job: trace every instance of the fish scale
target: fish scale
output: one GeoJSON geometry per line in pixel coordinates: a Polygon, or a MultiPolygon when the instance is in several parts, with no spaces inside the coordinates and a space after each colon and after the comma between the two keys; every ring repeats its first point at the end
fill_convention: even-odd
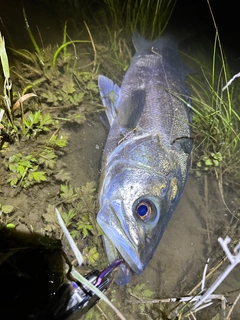
{"type": "Polygon", "coordinates": [[[191,133],[191,114],[188,104],[190,100],[189,93],[184,81],[186,73],[186,69],[182,63],[178,54],[178,45],[173,37],[164,36],[152,42],[148,42],[136,33],[133,38],[133,42],[137,51],[127,72],[120,88],[109,79],[103,76],[99,76],[99,88],[103,104],[107,109],[106,113],[110,124],[110,129],[104,150],[99,197],[99,212],[96,219],[104,234],[103,239],[107,256],[110,263],[120,258],[124,261],[120,266],[115,280],[117,284],[124,285],[129,282],[133,273],[140,275],[146,267],[153,256],[165,229],[180,199],[184,189],[187,177],[192,146],[191,133]]]}

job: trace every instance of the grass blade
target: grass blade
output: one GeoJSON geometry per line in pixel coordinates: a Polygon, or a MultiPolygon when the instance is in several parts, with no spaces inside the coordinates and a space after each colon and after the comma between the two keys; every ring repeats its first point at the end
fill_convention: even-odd
{"type": "MultiPolygon", "coordinates": [[[[71,275],[84,285],[86,286],[92,291],[101,299],[104,301],[111,307],[121,320],[126,320],[126,319],[121,313],[109,300],[101,291],[85,278],[80,274],[73,268],[72,267],[71,275]]],[[[58,219],[60,225],[68,241],[71,248],[74,253],[79,264],[80,266],[83,262],[83,258],[74,241],[66,227],[57,208],[56,207],[56,212],[58,219]]]]}

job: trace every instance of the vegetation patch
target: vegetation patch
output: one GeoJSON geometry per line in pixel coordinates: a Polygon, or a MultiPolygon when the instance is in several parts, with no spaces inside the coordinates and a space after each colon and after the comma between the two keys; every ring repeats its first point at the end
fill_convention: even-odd
{"type": "MultiPolygon", "coordinates": [[[[72,40],[67,33],[67,23],[63,27],[62,43],[44,48],[40,48],[29,28],[27,29],[35,51],[9,49],[7,54],[12,55],[12,62],[10,67],[3,37],[0,38],[0,53],[3,72],[0,105],[0,153],[1,157],[0,206],[0,228],[18,228],[24,225],[29,230],[51,238],[64,239],[56,217],[55,206],[57,206],[66,225],[83,254],[87,269],[106,267],[107,263],[100,240],[102,232],[96,223],[96,214],[98,209],[96,180],[83,184],[81,180],[76,187],[71,184],[71,176],[79,173],[65,169],[72,164],[61,162],[61,157],[65,155],[70,139],[67,124],[73,127],[82,128],[91,115],[103,110],[99,97],[97,82],[98,74],[104,73],[119,84],[130,63],[133,53],[130,37],[136,29],[146,38],[151,39],[159,36],[165,28],[176,1],[165,2],[157,1],[104,1],[104,7],[98,5],[94,15],[87,16],[89,8],[82,1],[60,1],[66,10],[71,10],[77,21],[89,21],[89,17],[94,17],[96,24],[90,28],[99,38],[94,42],[89,28],[83,24],[86,36],[72,40]]],[[[237,95],[231,87],[221,90],[230,78],[227,63],[220,44],[219,35],[216,34],[211,67],[199,63],[202,74],[190,76],[193,95],[193,125],[194,137],[193,168],[199,176],[204,172],[214,173],[221,182],[224,174],[224,181],[239,184],[239,112],[236,108],[237,95]]],[[[155,293],[149,289],[147,283],[141,283],[122,289],[112,286],[108,293],[113,303],[127,315],[129,320],[138,318],[147,319],[175,319],[182,311],[170,304],[160,305],[154,301],[155,293]]],[[[115,319],[115,314],[101,301],[96,307],[88,312],[85,319],[115,319]]],[[[45,4],[50,6],[59,3],[45,0],[45,4]]],[[[63,240],[63,244],[69,254],[67,246],[63,240]]],[[[69,24],[73,25],[74,21],[70,19],[69,24]]]]}
{"type": "Polygon", "coordinates": [[[201,170],[215,173],[217,178],[233,185],[239,186],[239,161],[240,151],[239,147],[240,137],[239,131],[240,115],[240,110],[236,108],[238,99],[237,95],[238,87],[228,87],[225,91],[221,90],[231,77],[226,58],[222,49],[218,33],[217,32],[213,49],[212,68],[210,69],[202,62],[196,61],[200,67],[202,74],[191,76],[190,82],[193,95],[192,103],[193,115],[193,129],[195,146],[193,154],[193,168],[197,170],[198,176],[201,172],[201,170]]]}

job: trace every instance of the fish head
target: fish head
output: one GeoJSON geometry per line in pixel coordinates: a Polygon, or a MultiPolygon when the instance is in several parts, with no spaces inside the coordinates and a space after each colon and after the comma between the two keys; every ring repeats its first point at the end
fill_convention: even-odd
{"type": "MultiPolygon", "coordinates": [[[[130,164],[117,169],[112,177],[105,176],[105,181],[109,181],[106,188],[102,190],[100,210],[97,217],[97,221],[104,233],[104,243],[109,262],[119,258],[123,259],[124,263],[120,265],[115,281],[118,285],[124,285],[129,282],[132,272],[140,275],[146,267],[149,261],[152,257],[156,249],[168,222],[173,212],[179,196],[178,190],[181,185],[180,172],[176,168],[172,173],[168,174],[153,173],[138,166],[133,166],[130,164]]],[[[109,172],[110,176],[114,173],[109,172]]]]}

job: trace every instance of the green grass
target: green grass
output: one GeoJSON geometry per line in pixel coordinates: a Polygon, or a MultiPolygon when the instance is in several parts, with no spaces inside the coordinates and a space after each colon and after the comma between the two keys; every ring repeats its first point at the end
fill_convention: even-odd
{"type": "Polygon", "coordinates": [[[111,22],[107,24],[111,26],[113,30],[120,29],[124,29],[126,33],[132,35],[134,31],[138,31],[142,36],[147,37],[150,41],[154,38],[159,37],[165,28],[168,22],[175,5],[176,1],[174,0],[167,1],[165,0],[147,0],[149,1],[139,0],[134,1],[132,0],[127,0],[123,1],[119,0],[104,0],[107,7],[107,12],[104,14],[107,14],[108,18],[111,22]]]}
{"type": "Polygon", "coordinates": [[[211,68],[207,67],[200,61],[194,61],[200,66],[202,73],[190,77],[190,84],[192,92],[193,126],[194,139],[195,143],[193,162],[194,168],[215,172],[217,176],[225,174],[225,178],[230,182],[238,183],[240,177],[238,167],[240,162],[239,158],[240,154],[239,146],[240,138],[239,130],[240,116],[240,110],[236,109],[239,103],[236,97],[236,87],[230,86],[223,91],[222,89],[231,77],[227,61],[222,48],[218,32],[216,30],[215,42],[214,40],[211,68]]]}
{"type": "MultiPolygon", "coordinates": [[[[150,40],[159,36],[165,28],[168,22],[177,0],[105,0],[103,1],[99,0],[86,2],[81,0],[78,1],[74,0],[58,0],[53,2],[49,0],[43,0],[46,6],[56,11],[56,15],[66,16],[69,22],[73,27],[77,27],[85,21],[91,22],[90,21],[95,20],[99,30],[99,26],[108,26],[113,32],[117,30],[123,29],[125,34],[131,34],[137,30],[142,36],[146,37],[150,40]]],[[[28,33],[32,31],[27,24],[28,33]]],[[[31,39],[31,33],[29,35],[31,39]]]]}
{"type": "Polygon", "coordinates": [[[101,5],[98,10],[94,15],[94,18],[98,27],[102,30],[101,34],[105,34],[107,28],[108,37],[101,40],[107,50],[104,52],[100,52],[102,60],[101,67],[104,73],[111,77],[114,81],[119,82],[118,79],[122,79],[123,72],[126,72],[130,64],[132,56],[132,47],[131,40],[132,36],[135,31],[139,32],[143,37],[149,40],[152,40],[159,37],[162,33],[167,25],[170,18],[176,2],[175,0],[165,1],[167,0],[150,0],[146,1],[140,0],[135,1],[131,0],[104,0],[105,6],[101,5]]]}

